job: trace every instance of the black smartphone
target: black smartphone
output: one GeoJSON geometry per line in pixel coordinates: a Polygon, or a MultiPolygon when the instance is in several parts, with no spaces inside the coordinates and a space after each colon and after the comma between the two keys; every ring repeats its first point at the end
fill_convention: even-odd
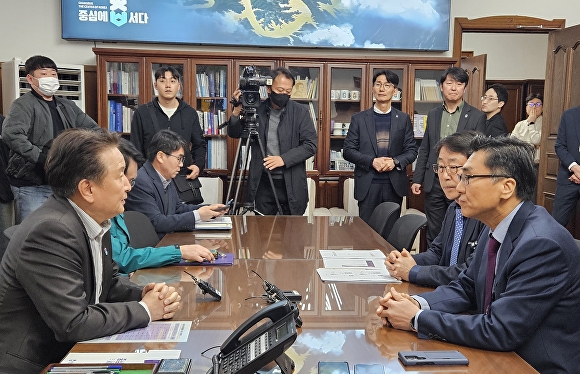
{"type": "Polygon", "coordinates": [[[354,367],[354,373],[357,374],[384,374],[384,369],[383,365],[377,364],[355,364],[354,367]]]}
{"type": "Polygon", "coordinates": [[[350,374],[348,362],[332,362],[318,361],[318,374],[350,374]]]}
{"type": "Polygon", "coordinates": [[[456,350],[441,350],[439,351],[402,351],[398,352],[398,356],[402,363],[407,366],[424,365],[468,365],[469,361],[463,354],[456,350]]]}
{"type": "Polygon", "coordinates": [[[219,211],[226,211],[230,209],[232,202],[233,204],[233,199],[230,199],[225,205],[224,207],[214,209],[214,210],[219,211]]]}

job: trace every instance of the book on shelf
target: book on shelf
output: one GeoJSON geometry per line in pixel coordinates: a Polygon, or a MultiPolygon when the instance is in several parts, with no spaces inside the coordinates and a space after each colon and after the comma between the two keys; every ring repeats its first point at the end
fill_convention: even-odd
{"type": "Polygon", "coordinates": [[[414,136],[417,137],[423,137],[425,133],[427,122],[427,115],[421,114],[415,114],[414,117],[414,136]]]}
{"type": "Polygon", "coordinates": [[[232,222],[231,217],[227,216],[221,216],[211,220],[207,221],[196,222],[195,226],[195,230],[232,230],[232,222]]]}

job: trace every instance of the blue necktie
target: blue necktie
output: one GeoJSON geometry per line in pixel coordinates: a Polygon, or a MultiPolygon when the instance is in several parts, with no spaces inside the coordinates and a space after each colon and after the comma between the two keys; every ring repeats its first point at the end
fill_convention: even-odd
{"type": "Polygon", "coordinates": [[[456,211],[455,224],[455,228],[450,260],[450,266],[457,264],[458,253],[463,231],[463,217],[460,208],[457,208],[456,211]]]}

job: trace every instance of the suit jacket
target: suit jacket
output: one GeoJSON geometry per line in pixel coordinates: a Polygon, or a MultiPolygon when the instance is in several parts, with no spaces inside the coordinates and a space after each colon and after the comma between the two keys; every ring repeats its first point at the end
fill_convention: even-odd
{"type": "Polygon", "coordinates": [[[138,171],[137,177],[135,181],[135,185],[128,194],[125,206],[127,211],[139,211],[145,214],[150,220],[155,228],[160,239],[167,233],[178,231],[192,231],[195,227],[195,218],[193,211],[202,206],[200,205],[185,204],[179,198],[177,190],[173,181],[169,185],[166,192],[161,181],[158,173],[150,162],[146,161],[145,163],[138,171]]]}
{"type": "Polygon", "coordinates": [[[560,164],[557,179],[557,184],[570,185],[575,184],[569,180],[571,173],[568,169],[569,165],[573,162],[580,163],[580,106],[566,110],[562,115],[555,144],[555,151],[560,160],[560,164]]]}
{"type": "MultiPolygon", "coordinates": [[[[426,131],[419,148],[417,161],[414,172],[413,183],[421,184],[424,192],[430,192],[436,177],[431,165],[437,162],[437,154],[433,150],[435,146],[440,139],[441,129],[441,122],[443,111],[442,105],[433,109],[428,112],[426,131]]],[[[457,129],[457,132],[464,130],[474,130],[483,133],[485,132],[486,120],[485,114],[467,103],[464,103],[457,129]]]]}
{"type": "Polygon", "coordinates": [[[414,283],[435,287],[448,284],[452,281],[457,279],[459,274],[468,267],[472,260],[473,254],[478,242],[479,235],[485,227],[484,223],[472,218],[464,218],[463,231],[459,247],[459,251],[456,264],[452,266],[449,265],[451,257],[451,253],[456,223],[455,214],[457,204],[454,200],[448,208],[440,232],[426,252],[413,255],[414,259],[419,266],[413,267],[409,275],[409,280],[414,283]]]}
{"type": "MultiPolygon", "coordinates": [[[[374,109],[371,108],[362,112],[353,115],[351,120],[349,129],[344,142],[343,150],[345,160],[355,163],[354,180],[354,198],[360,201],[364,199],[367,195],[371,185],[375,170],[372,166],[373,159],[378,157],[376,130],[374,118],[374,109]]],[[[408,115],[395,108],[391,108],[391,123],[388,156],[395,158],[400,162],[400,167],[388,172],[393,187],[397,194],[402,197],[408,194],[409,182],[406,172],[406,166],[414,161],[417,155],[417,147],[410,119],[408,115]]]]}
{"type": "MultiPolygon", "coordinates": [[[[38,373],[50,362],[59,362],[76,342],[83,341],[147,326],[149,322],[148,312],[138,302],[141,298],[142,288],[122,281],[117,272],[117,267],[111,257],[111,251],[103,250],[103,275],[102,292],[99,303],[95,305],[95,285],[92,258],[88,236],[77,213],[65,198],[51,196],[41,207],[29,215],[21,224],[9,244],[1,264],[0,275],[0,373],[38,373]]],[[[105,234],[103,248],[107,247],[105,238],[105,234]]]]}
{"type": "Polygon", "coordinates": [[[481,349],[500,351],[514,351],[541,373],[574,373],[580,366],[580,317],[580,251],[570,233],[550,216],[544,208],[526,201],[515,214],[499,250],[491,304],[489,314],[484,314],[485,278],[487,263],[487,244],[489,236],[489,228],[484,229],[471,264],[455,281],[432,292],[419,295],[429,303],[431,310],[423,310],[417,319],[420,337],[430,337],[481,349]],[[469,315],[457,314],[476,309],[478,314],[469,315]]]}
{"type": "MultiPolygon", "coordinates": [[[[289,207],[292,215],[303,215],[308,202],[306,167],[305,161],[316,154],[318,137],[307,107],[303,104],[290,100],[284,109],[280,117],[280,122],[277,130],[279,139],[280,155],[284,161],[283,172],[289,207]]],[[[264,168],[263,159],[259,145],[256,141],[251,147],[251,159],[249,169],[249,175],[247,197],[247,202],[254,202],[256,194],[264,168]]],[[[265,150],[267,146],[266,136],[268,129],[270,106],[270,99],[262,102],[257,110],[258,122],[257,132],[265,150]]],[[[233,138],[241,138],[244,134],[245,124],[236,117],[231,116],[229,122],[228,135],[233,138]]]]}

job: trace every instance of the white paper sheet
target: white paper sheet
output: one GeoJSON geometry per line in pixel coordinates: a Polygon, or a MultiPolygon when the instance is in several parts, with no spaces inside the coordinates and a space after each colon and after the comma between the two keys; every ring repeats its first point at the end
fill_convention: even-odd
{"type": "Polygon", "coordinates": [[[169,322],[155,321],[157,322],[152,322],[145,328],[131,330],[122,333],[82,342],[80,343],[127,343],[144,341],[149,342],[186,342],[191,329],[192,321],[175,321],[169,322]]]}

